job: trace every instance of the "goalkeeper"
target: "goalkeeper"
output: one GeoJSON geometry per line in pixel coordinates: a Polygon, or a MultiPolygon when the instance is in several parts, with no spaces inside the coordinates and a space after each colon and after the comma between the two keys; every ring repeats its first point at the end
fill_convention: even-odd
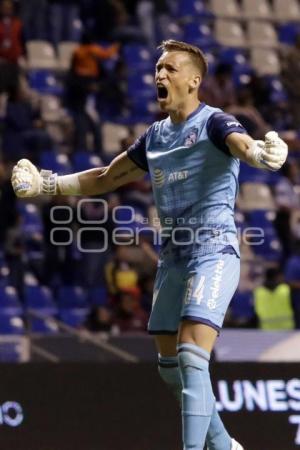
{"type": "Polygon", "coordinates": [[[161,44],[162,53],[156,65],[155,79],[158,103],[162,111],[169,115],[166,119],[155,123],[126,151],[114,159],[109,166],[63,176],[58,176],[47,170],[38,171],[28,160],[22,159],[13,169],[12,182],[16,195],[20,197],[33,197],[41,194],[84,195],[103,194],[150,173],[155,201],[162,227],[163,240],[154,289],[152,310],[148,327],[150,333],[154,335],[158,353],[159,371],[163,379],[175,393],[181,405],[183,446],[185,450],[201,450],[207,445],[210,450],[243,450],[242,446],[229,435],[217,412],[209,374],[210,354],[222,325],[227,308],[238,284],[240,267],[240,256],[236,229],[234,221],[234,205],[238,187],[239,159],[260,169],[279,170],[287,158],[288,147],[278,136],[276,132],[269,132],[263,141],[253,140],[236,118],[198,101],[198,92],[200,84],[207,71],[207,64],[204,54],[196,47],[183,42],[169,40],[161,44]]]}

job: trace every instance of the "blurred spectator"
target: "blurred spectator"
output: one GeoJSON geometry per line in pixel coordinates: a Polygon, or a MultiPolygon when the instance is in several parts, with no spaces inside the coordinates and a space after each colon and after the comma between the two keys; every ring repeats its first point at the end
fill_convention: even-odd
{"type": "Polygon", "coordinates": [[[123,44],[130,43],[128,42],[146,43],[146,39],[139,27],[136,24],[132,17],[129,15],[123,2],[119,0],[111,0],[111,4],[113,5],[115,12],[114,17],[115,21],[111,38],[120,42],[123,44]]]}
{"type": "Polygon", "coordinates": [[[123,43],[132,42],[141,42],[145,43],[145,39],[142,32],[136,24],[133,16],[136,0],[128,7],[128,2],[117,0],[85,0],[82,2],[81,15],[85,30],[91,33],[96,41],[110,41],[117,40],[123,43]]]}
{"type": "Polygon", "coordinates": [[[123,332],[146,331],[147,325],[147,313],[142,309],[140,301],[141,294],[138,288],[123,288],[118,296],[118,299],[115,310],[115,316],[114,323],[122,333],[123,332]]]}
{"type": "Polygon", "coordinates": [[[79,6],[80,0],[48,0],[49,8],[48,18],[49,18],[49,28],[50,39],[56,48],[61,41],[76,41],[79,34],[80,36],[81,29],[79,20],[80,12],[79,6]]]}
{"type": "Polygon", "coordinates": [[[200,96],[201,100],[208,104],[212,106],[221,108],[223,109],[237,103],[236,102],[236,96],[234,84],[232,80],[232,68],[230,64],[224,63],[219,63],[216,67],[215,71],[213,75],[209,76],[203,81],[203,85],[200,89],[200,96]]]}
{"type": "Polygon", "coordinates": [[[130,261],[130,255],[127,250],[126,245],[120,245],[115,247],[115,252],[113,256],[110,261],[106,265],[105,269],[106,281],[108,291],[112,297],[116,296],[125,289],[138,289],[138,281],[139,277],[137,271],[133,267],[130,261]]]}
{"type": "Polygon", "coordinates": [[[152,245],[145,239],[141,242],[141,247],[151,262],[156,266],[158,262],[159,258],[158,254],[157,253],[154,249],[152,245]]]}
{"type": "Polygon", "coordinates": [[[14,160],[24,157],[30,158],[34,163],[38,162],[39,153],[44,150],[51,150],[53,147],[53,142],[45,129],[45,125],[40,115],[40,111],[33,108],[23,89],[19,86],[14,93],[11,94],[7,102],[2,145],[4,154],[7,159],[14,160]]]}
{"type": "Polygon", "coordinates": [[[15,225],[17,216],[16,207],[17,200],[12,188],[11,181],[10,181],[12,166],[8,163],[4,163],[3,160],[0,164],[0,209],[2,212],[0,215],[0,247],[3,246],[5,241],[7,232],[8,232],[9,228],[15,225]]]}
{"type": "Polygon", "coordinates": [[[289,98],[289,105],[293,118],[293,124],[296,129],[300,129],[300,34],[298,34],[296,38],[294,46],[286,53],[283,54],[281,60],[282,73],[281,74],[283,84],[287,91],[289,98]]]}
{"type": "Polygon", "coordinates": [[[22,34],[22,23],[20,19],[14,15],[14,3],[10,0],[2,0],[0,3],[0,93],[5,92],[10,94],[15,92],[18,85],[20,73],[18,64],[24,52],[22,34]]]}
{"type": "Polygon", "coordinates": [[[24,25],[24,36],[25,40],[47,40],[48,37],[47,34],[46,20],[47,16],[47,0],[20,0],[20,14],[22,21],[24,25]]]}
{"type": "Polygon", "coordinates": [[[25,268],[25,263],[24,259],[25,255],[25,244],[21,224],[22,219],[21,216],[16,214],[15,221],[14,225],[8,228],[6,234],[5,244],[4,248],[6,260],[8,264],[10,274],[9,279],[10,284],[16,288],[20,297],[23,297],[24,278],[25,268]]]}
{"type": "Polygon", "coordinates": [[[155,279],[154,275],[146,277],[142,280],[141,281],[142,294],[141,303],[142,308],[149,314],[150,314],[152,307],[153,296],[154,288],[154,279],[155,279]]]}
{"type": "Polygon", "coordinates": [[[109,307],[102,305],[104,306],[99,306],[92,308],[92,309],[86,323],[86,326],[90,331],[95,332],[108,332],[111,330],[113,322],[113,316],[112,312],[109,307]]]}
{"type": "Polygon", "coordinates": [[[136,14],[139,21],[140,27],[147,41],[147,44],[150,49],[154,51],[158,43],[162,40],[168,38],[167,33],[168,29],[169,17],[169,10],[167,1],[163,0],[142,0],[137,2],[136,9],[136,14]]]}
{"type": "Polygon", "coordinates": [[[290,288],[288,284],[284,283],[282,275],[278,268],[270,268],[266,270],[264,285],[254,289],[254,307],[259,323],[259,328],[263,330],[288,330],[294,328],[294,317],[293,313],[290,288]]]}
{"type": "Polygon", "coordinates": [[[115,26],[115,21],[116,11],[113,4],[110,0],[84,0],[81,4],[81,18],[83,22],[84,29],[92,35],[94,40],[97,41],[99,40],[110,41],[112,32],[115,26]]]}
{"type": "Polygon", "coordinates": [[[100,63],[105,59],[112,58],[118,54],[119,44],[114,44],[106,48],[94,43],[91,37],[88,33],[84,33],[82,37],[81,43],[75,50],[73,55],[70,73],[66,83],[66,103],[74,119],[74,140],[75,150],[83,150],[87,148],[87,134],[92,131],[94,143],[93,148],[97,153],[101,153],[101,139],[99,118],[92,114],[88,107],[94,95],[100,91],[103,71],[100,63]]]}
{"type": "Polygon", "coordinates": [[[291,250],[293,238],[291,231],[291,221],[294,214],[300,210],[300,198],[298,193],[296,187],[300,185],[300,173],[297,161],[287,161],[281,170],[282,176],[274,187],[275,200],[277,208],[276,218],[274,222],[279,238],[282,243],[285,256],[288,256],[291,250]]]}
{"type": "Polygon", "coordinates": [[[270,130],[270,126],[266,123],[264,119],[260,113],[254,105],[252,91],[247,87],[242,87],[237,92],[237,96],[236,103],[226,108],[226,112],[230,113],[236,117],[246,129],[249,134],[255,139],[264,139],[265,134],[270,130]]]}
{"type": "Polygon", "coordinates": [[[76,263],[73,256],[72,246],[73,242],[74,221],[68,222],[68,226],[59,224],[63,221],[69,221],[74,212],[67,196],[53,196],[47,204],[43,205],[42,214],[44,229],[45,254],[44,265],[43,284],[55,287],[61,284],[72,285],[76,278],[76,263]],[[52,208],[56,208],[51,212],[52,208]]]}
{"type": "Polygon", "coordinates": [[[10,63],[17,64],[20,57],[24,54],[22,35],[22,23],[20,19],[14,15],[14,3],[10,0],[2,0],[0,4],[0,59],[10,63]]]}
{"type": "Polygon", "coordinates": [[[104,269],[111,251],[111,237],[113,226],[110,214],[111,206],[113,202],[110,198],[98,200],[96,196],[89,201],[82,202],[80,210],[81,220],[85,220],[85,226],[89,228],[81,234],[80,240],[80,244],[83,250],[81,261],[83,285],[88,288],[97,286],[104,284],[105,278],[104,269]],[[103,201],[107,203],[105,207],[103,201]]]}
{"type": "Polygon", "coordinates": [[[285,271],[285,279],[289,286],[291,291],[292,304],[294,313],[296,328],[300,330],[300,239],[294,243],[292,254],[286,262],[285,271]]]}

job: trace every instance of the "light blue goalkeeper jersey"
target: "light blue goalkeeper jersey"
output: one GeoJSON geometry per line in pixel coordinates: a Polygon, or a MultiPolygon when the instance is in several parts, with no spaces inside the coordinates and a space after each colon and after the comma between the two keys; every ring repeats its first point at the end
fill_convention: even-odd
{"type": "Polygon", "coordinates": [[[141,138],[136,141],[128,150],[128,156],[140,167],[150,172],[155,202],[162,229],[162,256],[180,257],[193,253],[204,254],[231,248],[239,255],[237,233],[234,220],[234,205],[238,189],[239,160],[231,156],[228,148],[225,143],[226,138],[231,132],[247,133],[241,124],[232,116],[224,113],[220,110],[201,103],[197,110],[192,113],[185,121],[179,124],[173,124],[170,118],[154,123],[141,138]]]}

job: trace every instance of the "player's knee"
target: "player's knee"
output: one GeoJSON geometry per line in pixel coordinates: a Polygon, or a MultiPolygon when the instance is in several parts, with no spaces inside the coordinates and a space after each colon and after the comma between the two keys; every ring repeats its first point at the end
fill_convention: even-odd
{"type": "Polygon", "coordinates": [[[183,414],[207,416],[211,415],[214,403],[214,396],[212,390],[209,372],[209,353],[200,347],[193,344],[179,344],[178,349],[178,360],[183,386],[182,396],[183,400],[183,414]]]}
{"type": "Polygon", "coordinates": [[[182,343],[177,346],[178,356],[178,361],[180,369],[181,370],[195,369],[201,371],[208,371],[210,355],[207,351],[196,345],[191,343],[182,343]]]}
{"type": "Polygon", "coordinates": [[[158,357],[158,370],[161,377],[168,385],[173,385],[178,383],[178,378],[179,374],[178,367],[178,360],[177,356],[163,356],[159,354],[158,357]]]}

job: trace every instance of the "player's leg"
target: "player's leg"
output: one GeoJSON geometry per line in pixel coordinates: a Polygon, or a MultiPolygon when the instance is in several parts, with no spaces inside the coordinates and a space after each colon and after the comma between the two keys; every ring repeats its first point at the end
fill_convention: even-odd
{"type": "MultiPolygon", "coordinates": [[[[178,401],[180,408],[182,404],[182,382],[178,365],[177,346],[177,335],[159,335],[155,337],[155,341],[158,352],[158,367],[160,376],[167,385],[178,401]]],[[[215,404],[214,406],[210,423],[208,428],[206,442],[210,449],[219,449],[218,442],[220,440],[224,441],[224,434],[227,434],[223,423],[218,413],[215,404]]]]}
{"type": "Polygon", "coordinates": [[[155,341],[158,352],[158,368],[160,376],[167,385],[178,401],[181,406],[182,386],[178,365],[177,348],[177,334],[175,335],[155,335],[155,341]]]}
{"type": "Polygon", "coordinates": [[[205,441],[208,446],[209,450],[231,450],[231,438],[226,430],[222,421],[216,409],[215,400],[212,388],[209,371],[209,366],[210,354],[217,336],[217,331],[209,326],[203,324],[190,321],[183,321],[179,333],[178,356],[180,369],[183,383],[183,437],[186,450],[192,448],[196,450],[204,449],[205,441]]]}
{"type": "Polygon", "coordinates": [[[202,257],[195,261],[194,265],[190,265],[187,280],[187,288],[182,311],[182,321],[178,338],[178,358],[183,386],[182,407],[184,449],[203,450],[206,441],[210,450],[231,450],[232,441],[223,424],[215,408],[215,399],[212,388],[209,371],[210,352],[213,348],[219,330],[222,325],[226,310],[238,283],[239,275],[239,259],[233,254],[217,254],[202,257]]]}
{"type": "Polygon", "coordinates": [[[169,387],[181,404],[181,394],[182,388],[179,370],[178,370],[177,347],[177,332],[180,321],[182,301],[185,285],[182,274],[178,269],[177,265],[174,264],[170,266],[160,262],[158,269],[154,285],[152,309],[148,325],[148,330],[150,334],[154,335],[156,345],[158,352],[158,368],[160,376],[169,387]]]}

